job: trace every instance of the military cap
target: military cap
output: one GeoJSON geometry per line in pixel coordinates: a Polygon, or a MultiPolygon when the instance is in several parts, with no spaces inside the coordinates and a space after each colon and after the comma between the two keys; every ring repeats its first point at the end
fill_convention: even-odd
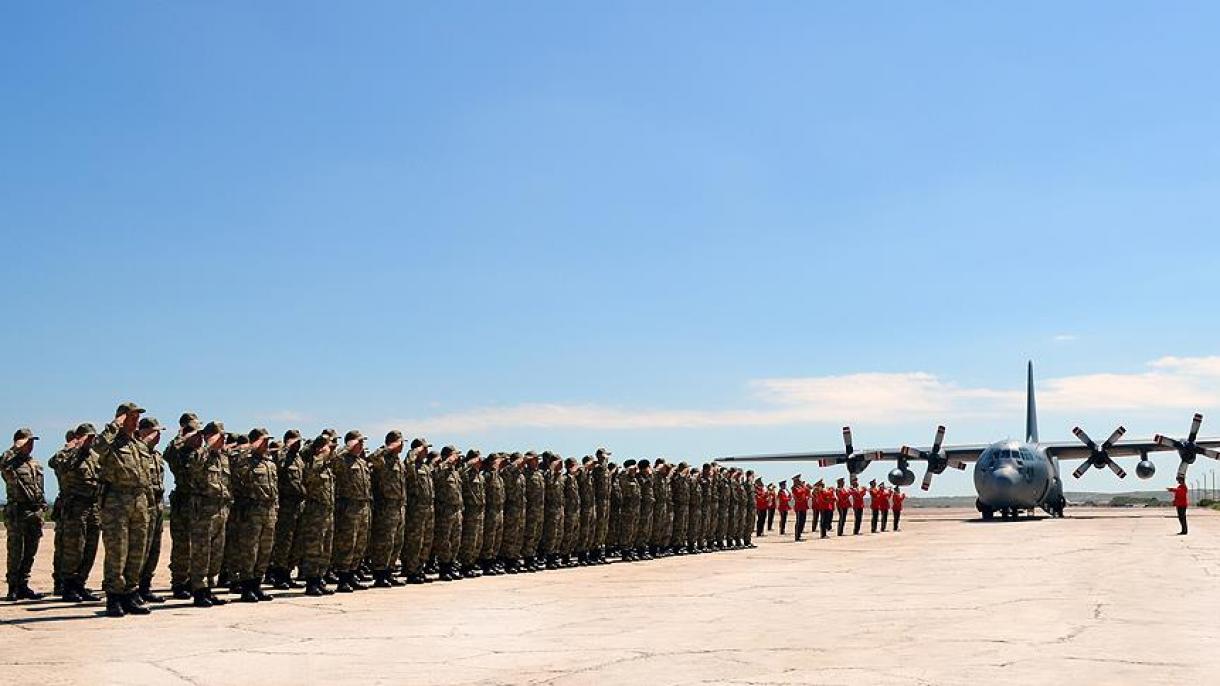
{"type": "Polygon", "coordinates": [[[429,448],[433,445],[429,443],[423,437],[418,437],[413,439],[410,445],[411,449],[422,448],[429,448]]]}
{"type": "Polygon", "coordinates": [[[582,464],[588,464],[593,462],[594,458],[591,456],[586,455],[582,459],[582,464]]]}
{"type": "Polygon", "coordinates": [[[613,471],[617,470],[618,466],[616,462],[612,461],[611,461],[607,463],[607,468],[609,471],[613,471]]]}
{"type": "Polygon", "coordinates": [[[148,416],[141,418],[138,427],[140,431],[163,431],[164,427],[155,418],[147,417],[148,416]]]}
{"type": "Polygon", "coordinates": [[[465,457],[465,461],[469,462],[482,456],[481,455],[480,451],[476,449],[471,449],[467,451],[465,457]]]}
{"type": "Polygon", "coordinates": [[[180,424],[180,427],[184,433],[191,433],[200,430],[201,424],[198,419],[189,419],[186,423],[180,424]]]}
{"type": "Polygon", "coordinates": [[[274,439],[270,439],[267,445],[268,452],[274,453],[279,451],[282,447],[282,444],[278,441],[274,439]]]}
{"type": "Polygon", "coordinates": [[[120,404],[117,408],[115,414],[116,417],[122,415],[133,413],[144,413],[145,409],[141,408],[138,404],[128,401],[120,404]]]}
{"type": "Polygon", "coordinates": [[[454,454],[458,452],[458,447],[451,445],[447,445],[442,448],[440,454],[441,458],[447,458],[454,454]]]}
{"type": "Polygon", "coordinates": [[[251,442],[247,435],[239,435],[241,434],[235,436],[234,442],[238,445],[247,445],[251,442]]]}
{"type": "Polygon", "coordinates": [[[658,466],[665,464],[666,464],[666,462],[664,458],[656,458],[654,462],[655,465],[658,466]]]}
{"type": "Polygon", "coordinates": [[[65,432],[65,441],[70,441],[76,438],[75,430],[70,429],[65,432]]]}
{"type": "Polygon", "coordinates": [[[538,454],[534,451],[533,450],[529,450],[523,455],[527,458],[537,458],[538,454]]]}
{"type": "Polygon", "coordinates": [[[599,456],[608,456],[612,454],[611,451],[604,447],[600,447],[596,449],[595,454],[599,456]]]}
{"type": "Polygon", "coordinates": [[[337,430],[330,428],[326,428],[321,431],[321,435],[325,436],[329,438],[333,438],[337,436],[337,430]]]}
{"type": "Polygon", "coordinates": [[[520,452],[514,452],[509,455],[510,460],[520,460],[525,456],[520,452]]]}
{"type": "Polygon", "coordinates": [[[344,443],[355,441],[364,440],[365,436],[358,430],[350,430],[345,434],[344,439],[344,443]]]}
{"type": "Polygon", "coordinates": [[[877,482],[876,482],[875,478],[874,480],[870,480],[869,483],[870,486],[875,486],[877,482]]]}
{"type": "Polygon", "coordinates": [[[300,439],[302,436],[300,430],[296,429],[288,429],[283,436],[283,441],[286,443],[294,439],[300,439]]]}
{"type": "Polygon", "coordinates": [[[642,459],[637,462],[638,467],[642,468],[646,468],[650,465],[649,460],[645,459],[642,459]]]}
{"type": "Polygon", "coordinates": [[[837,481],[838,484],[842,484],[845,483],[845,479],[843,478],[838,478],[837,481]]]}
{"type": "Polygon", "coordinates": [[[403,440],[403,435],[401,431],[395,430],[391,430],[386,434],[385,439],[385,444],[388,445],[397,441],[403,440]]]}
{"type": "Polygon", "coordinates": [[[196,414],[192,412],[185,412],[180,415],[179,422],[180,427],[185,427],[192,422],[198,422],[198,418],[196,414]]]}
{"type": "Polygon", "coordinates": [[[204,436],[212,436],[218,434],[225,433],[225,428],[223,422],[219,421],[210,421],[203,429],[204,436]]]}
{"type": "Polygon", "coordinates": [[[563,461],[565,466],[571,468],[569,467],[574,467],[578,464],[575,458],[568,457],[563,461]]]}
{"type": "Polygon", "coordinates": [[[75,428],[74,435],[79,438],[89,435],[96,435],[96,430],[92,423],[82,423],[75,428]]]}
{"type": "Polygon", "coordinates": [[[26,427],[18,429],[14,434],[14,442],[29,440],[39,440],[39,437],[34,434],[32,430],[26,427]]]}
{"type": "Polygon", "coordinates": [[[270,434],[268,430],[264,428],[254,428],[248,433],[247,437],[250,442],[253,442],[265,438],[270,437],[270,434]]]}
{"type": "Polygon", "coordinates": [[[324,435],[320,435],[311,440],[311,449],[316,452],[317,451],[327,447],[330,445],[330,437],[324,435]]]}
{"type": "Polygon", "coordinates": [[[680,471],[684,469],[688,469],[689,465],[684,461],[682,462],[681,462],[677,465],[677,469],[680,471]]]}
{"type": "Polygon", "coordinates": [[[430,461],[434,461],[439,458],[439,454],[435,451],[428,451],[426,455],[426,459],[430,461]]]}
{"type": "Polygon", "coordinates": [[[629,458],[623,462],[623,468],[629,468],[637,465],[637,460],[629,458]]]}

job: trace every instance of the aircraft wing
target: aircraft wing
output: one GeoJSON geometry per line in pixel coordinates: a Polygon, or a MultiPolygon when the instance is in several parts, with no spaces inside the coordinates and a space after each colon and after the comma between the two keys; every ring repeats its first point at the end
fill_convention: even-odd
{"type": "MultiPolygon", "coordinates": [[[[842,449],[830,451],[820,451],[734,456],[718,458],[718,462],[816,462],[823,467],[847,463],[849,459],[842,449]]],[[[907,456],[902,448],[860,450],[853,453],[850,458],[872,461],[895,461],[902,459],[913,461],[925,460],[927,458],[917,454],[907,456]]],[[[952,461],[967,462],[976,461],[989,444],[973,444],[971,445],[941,446],[941,456],[952,461]]],[[[930,446],[915,449],[925,454],[931,450],[930,446]]]]}
{"type": "MultiPolygon", "coordinates": [[[[1141,456],[1148,453],[1172,451],[1176,452],[1178,448],[1163,437],[1161,441],[1155,439],[1137,439],[1116,441],[1106,450],[1111,457],[1120,457],[1141,456]]],[[[1092,453],[1089,447],[1078,441],[1041,443],[1041,447],[1045,449],[1047,454],[1058,459],[1066,460],[1077,459],[1088,459],[1092,453]]],[[[1220,438],[1205,438],[1194,441],[1194,445],[1202,449],[1200,453],[1216,459],[1220,459],[1220,438]]]]}

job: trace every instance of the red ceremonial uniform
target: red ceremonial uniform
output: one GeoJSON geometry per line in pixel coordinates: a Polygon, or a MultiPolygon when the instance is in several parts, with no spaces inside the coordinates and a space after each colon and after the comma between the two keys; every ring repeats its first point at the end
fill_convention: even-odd
{"type": "Polygon", "coordinates": [[[903,503],[907,497],[906,494],[897,492],[892,494],[892,510],[895,512],[901,512],[903,508],[903,503]]]}
{"type": "Polygon", "coordinates": [[[845,487],[835,489],[835,493],[838,509],[849,509],[851,504],[851,491],[845,487]]]}
{"type": "Polygon", "coordinates": [[[870,501],[870,510],[880,510],[880,502],[879,497],[880,488],[868,488],[868,493],[870,501]]]}
{"type": "Polygon", "coordinates": [[[808,509],[809,501],[809,490],[805,485],[793,487],[793,495],[796,511],[802,511],[808,509]]]}
{"type": "Polygon", "coordinates": [[[890,508],[890,500],[891,492],[887,489],[878,489],[879,509],[884,512],[888,511],[890,508]]]}
{"type": "Polygon", "coordinates": [[[1169,489],[1173,494],[1173,507],[1188,507],[1188,490],[1186,484],[1179,484],[1176,487],[1169,489]]]}
{"type": "Polygon", "coordinates": [[[778,493],[778,510],[781,512],[786,512],[790,510],[791,497],[786,489],[781,489],[778,493]]]}
{"type": "Polygon", "coordinates": [[[769,509],[769,496],[764,488],[756,488],[755,498],[756,502],[756,509],[760,511],[765,511],[769,509]]]}
{"type": "Polygon", "coordinates": [[[864,498],[866,491],[863,487],[858,487],[850,489],[851,494],[852,506],[855,509],[863,509],[864,505],[864,498]]]}

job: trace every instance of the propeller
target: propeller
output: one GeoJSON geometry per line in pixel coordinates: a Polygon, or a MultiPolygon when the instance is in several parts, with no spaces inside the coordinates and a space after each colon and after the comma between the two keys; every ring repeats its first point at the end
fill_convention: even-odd
{"type": "Polygon", "coordinates": [[[826,467],[835,464],[846,463],[849,472],[852,476],[860,474],[879,454],[875,452],[857,454],[855,451],[852,431],[849,426],[844,426],[842,432],[844,444],[844,457],[819,461],[819,466],[826,467]]]}
{"type": "Polygon", "coordinates": [[[901,450],[902,454],[910,458],[922,459],[927,461],[927,470],[921,484],[921,490],[927,491],[930,487],[933,475],[937,475],[943,473],[947,467],[951,466],[962,471],[966,468],[966,463],[960,460],[948,458],[941,450],[946,428],[942,425],[937,428],[933,444],[930,450],[926,452],[909,446],[903,446],[901,450]]]}
{"type": "Polygon", "coordinates": [[[1079,427],[1073,428],[1073,434],[1090,449],[1090,457],[1086,460],[1072,473],[1075,478],[1080,478],[1091,467],[1103,468],[1108,467],[1120,478],[1125,478],[1126,472],[1115,462],[1110,457],[1109,450],[1126,432],[1126,428],[1120,425],[1100,447],[1079,427]]]}
{"type": "Polygon", "coordinates": [[[1180,465],[1177,473],[1178,477],[1184,477],[1187,472],[1189,465],[1194,463],[1198,455],[1202,454],[1214,459],[1220,460],[1220,451],[1198,445],[1195,443],[1203,420],[1203,414],[1196,413],[1193,418],[1189,436],[1184,440],[1175,439],[1158,434],[1154,437],[1154,442],[1163,447],[1176,449],[1180,457],[1180,465]]]}

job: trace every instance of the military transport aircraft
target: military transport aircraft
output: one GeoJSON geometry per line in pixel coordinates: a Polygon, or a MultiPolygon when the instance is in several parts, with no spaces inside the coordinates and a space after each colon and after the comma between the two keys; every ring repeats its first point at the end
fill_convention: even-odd
{"type": "Polygon", "coordinates": [[[951,467],[964,470],[968,462],[976,462],[973,477],[977,495],[976,506],[984,519],[992,519],[997,512],[1004,518],[1016,517],[1019,511],[1040,507],[1053,516],[1062,516],[1066,504],[1060,472],[1060,460],[1084,460],[1071,474],[1078,479],[1090,468],[1109,468],[1120,478],[1125,478],[1127,472],[1113,460],[1117,457],[1140,456],[1135,472],[1140,479],[1152,478],[1156,467],[1149,459],[1149,453],[1160,451],[1177,451],[1180,460],[1177,474],[1183,477],[1200,454],[1220,461],[1220,439],[1198,439],[1203,416],[1194,414],[1189,436],[1181,440],[1157,434],[1152,440],[1121,440],[1127,429],[1120,426],[1100,445],[1078,427],[1072,429],[1079,442],[1041,442],[1038,433],[1034,386],[1033,363],[1028,364],[1026,428],[1024,441],[1008,440],[987,444],[942,446],[946,427],[938,426],[932,446],[925,448],[903,446],[898,449],[856,450],[850,427],[843,427],[844,450],[720,458],[724,462],[816,462],[822,467],[844,464],[852,476],[859,475],[872,461],[896,461],[897,465],[887,477],[895,486],[910,486],[916,477],[909,467],[911,461],[924,461],[928,465],[920,488],[928,491],[933,477],[951,467]]]}

